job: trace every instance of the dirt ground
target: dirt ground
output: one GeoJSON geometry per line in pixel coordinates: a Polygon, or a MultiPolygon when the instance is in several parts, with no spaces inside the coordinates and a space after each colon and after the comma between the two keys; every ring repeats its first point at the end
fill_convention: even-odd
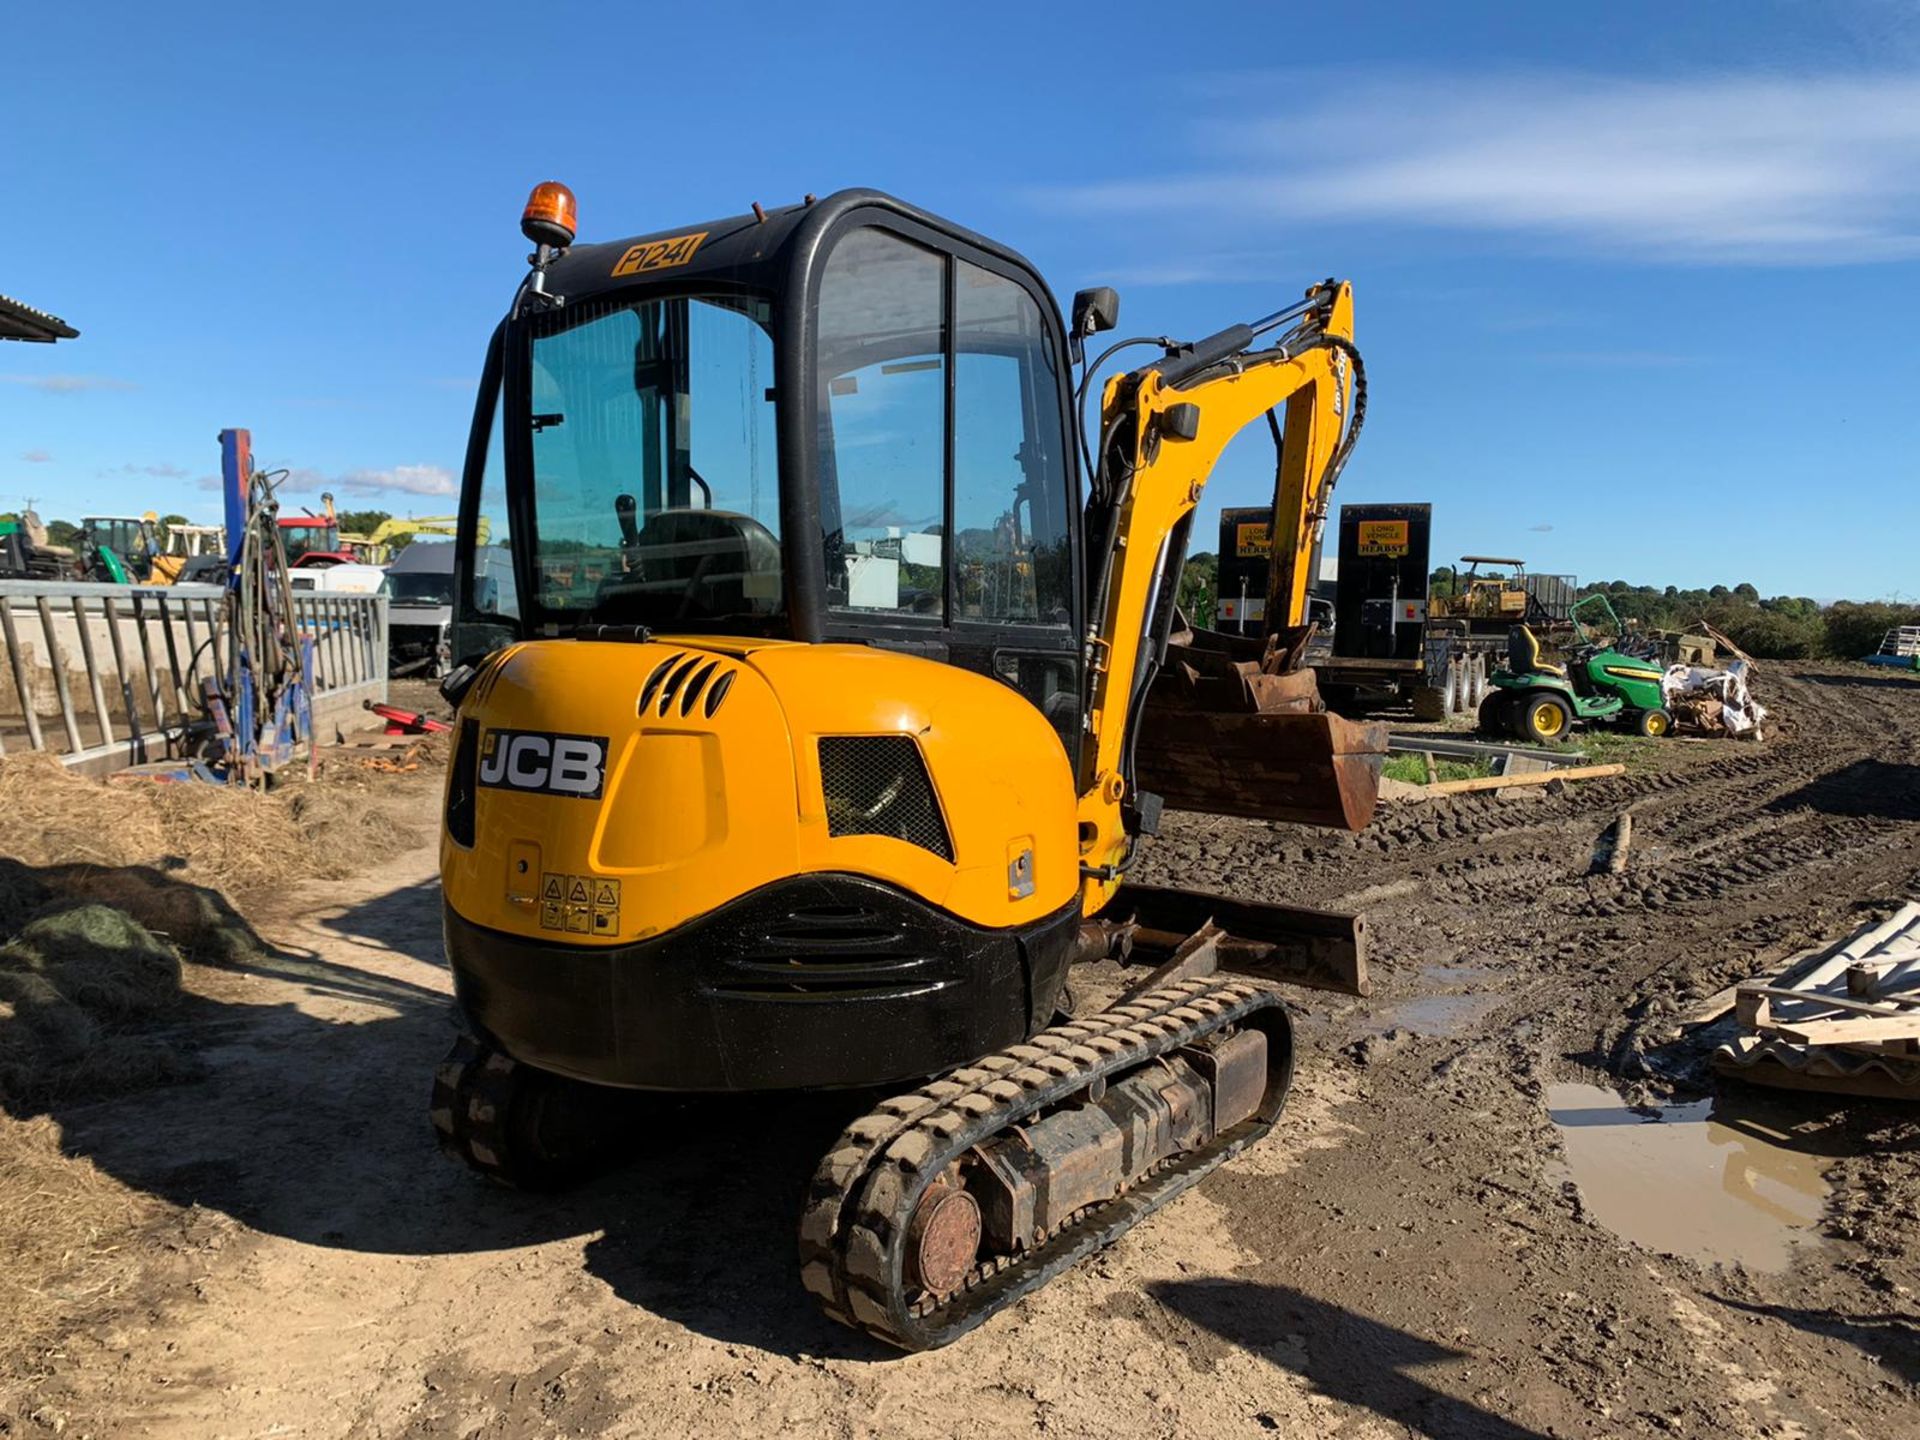
{"type": "Polygon", "coordinates": [[[74,1323],[0,1372],[0,1436],[1064,1435],[1839,1436],[1920,1435],[1920,1117],[1892,1105],[1726,1089],[1715,1118],[1762,1114],[1831,1184],[1820,1219],[1781,1268],[1708,1263],[1631,1244],[1596,1220],[1548,1112],[1549,1087],[1586,1080],[1656,1103],[1703,1094],[1705,1041],[1674,1042],[1673,1018],[1702,997],[1920,892],[1920,686],[1850,668],[1768,666],[1759,688],[1778,719],[1766,744],[1674,745],[1634,774],[1508,801],[1485,795],[1388,810],[1360,837],[1172,815],[1139,876],[1367,913],[1377,993],[1365,1003],[1299,991],[1300,1068],[1294,1097],[1275,1135],[1089,1263],[943,1353],[895,1357],[820,1319],[796,1283],[793,1228],[804,1179],[849,1112],[846,1098],[703,1105],[666,1127],[650,1159],[558,1199],[491,1189],[438,1157],[424,1111],[427,1080],[450,1034],[432,850],[423,848],[359,880],[305,886],[248,915],[273,949],[251,972],[187,979],[205,1079],[48,1112],[70,1161],[127,1192],[126,1283],[69,1302],[74,1323]],[[1633,859],[1621,877],[1597,863],[1607,826],[1633,807],[1633,859]]]}

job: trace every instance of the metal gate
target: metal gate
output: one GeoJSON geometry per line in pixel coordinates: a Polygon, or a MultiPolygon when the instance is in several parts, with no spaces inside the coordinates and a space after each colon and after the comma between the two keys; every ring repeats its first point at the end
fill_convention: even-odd
{"type": "MultiPolygon", "coordinates": [[[[54,581],[0,580],[0,754],[29,750],[56,754],[69,766],[98,774],[174,754],[190,726],[204,719],[199,704],[204,679],[225,674],[228,658],[222,588],[214,585],[134,586],[54,581]]],[[[299,630],[314,642],[315,684],[313,715],[317,733],[373,700],[387,699],[388,610],[386,596],[297,592],[293,603],[299,630]]]]}

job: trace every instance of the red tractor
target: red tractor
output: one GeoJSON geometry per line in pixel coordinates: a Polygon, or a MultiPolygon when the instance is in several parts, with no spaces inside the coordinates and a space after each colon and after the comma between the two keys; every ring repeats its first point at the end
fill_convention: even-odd
{"type": "Polygon", "coordinates": [[[281,515],[277,520],[289,567],[318,569],[355,561],[355,555],[343,548],[331,493],[322,495],[324,514],[281,515]]]}

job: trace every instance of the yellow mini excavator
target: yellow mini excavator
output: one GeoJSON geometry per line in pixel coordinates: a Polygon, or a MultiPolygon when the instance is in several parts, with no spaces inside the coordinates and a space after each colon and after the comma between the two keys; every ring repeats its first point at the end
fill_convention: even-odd
{"type": "Polygon", "coordinates": [[[1365,993],[1364,934],[1359,918],[1125,883],[1137,843],[1157,827],[1162,800],[1139,785],[1135,750],[1174,645],[1206,650],[1176,624],[1174,603],[1192,516],[1215,460],[1236,431],[1264,417],[1276,443],[1276,570],[1267,644],[1192,664],[1156,722],[1170,736],[1200,725],[1236,755],[1234,771],[1201,777],[1228,809],[1360,828],[1371,813],[1385,735],[1326,713],[1289,659],[1305,608],[1306,557],[1364,413],[1349,286],[1328,280],[1279,312],[1192,343],[1125,341],[1088,363],[1084,343],[1116,322],[1112,290],[1081,291],[1065,321],[1040,275],[1013,250],[882,194],[863,190],[611,243],[576,244],[574,196],[552,181],[537,187],[522,219],[532,266],[491,343],[473,422],[458,522],[454,667],[442,688],[458,712],[444,811],[445,938],[463,1031],[435,1077],[431,1116],[445,1148],[491,1178],[532,1189],[558,1185],[588,1170],[636,1124],[622,1092],[883,1091],[819,1164],[799,1215],[799,1279],[832,1317],[909,1350],[943,1345],[1128,1228],[1274,1125],[1293,1069],[1291,1031],[1275,982],[1365,993]],[[1104,1011],[1074,1015],[1064,981],[1079,960],[1117,961],[1145,972],[1104,1011]],[[1149,358],[1106,382],[1089,432],[1079,417],[1103,364],[1130,345],[1149,358]]]}

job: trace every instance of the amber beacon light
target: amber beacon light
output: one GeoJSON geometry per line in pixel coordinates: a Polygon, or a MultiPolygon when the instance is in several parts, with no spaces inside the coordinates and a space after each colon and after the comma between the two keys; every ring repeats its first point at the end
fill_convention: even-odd
{"type": "Polygon", "coordinates": [[[566,185],[555,181],[544,181],[534,187],[523,211],[521,225],[523,233],[533,243],[559,249],[570,246],[577,232],[577,206],[574,194],[566,185]]]}

